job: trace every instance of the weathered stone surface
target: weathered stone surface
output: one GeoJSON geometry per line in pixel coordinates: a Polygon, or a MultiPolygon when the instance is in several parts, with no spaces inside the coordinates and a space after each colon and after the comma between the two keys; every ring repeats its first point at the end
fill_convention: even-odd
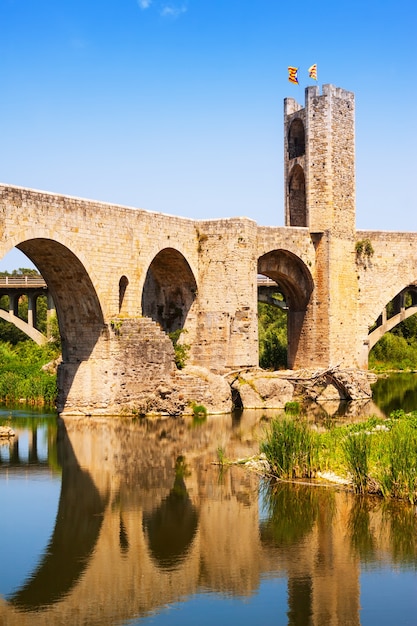
{"type": "Polygon", "coordinates": [[[278,373],[268,373],[261,370],[257,370],[253,372],[243,372],[232,382],[231,387],[239,394],[241,402],[244,408],[283,408],[287,402],[293,400],[294,390],[294,386],[288,381],[280,377],[278,373]]]}

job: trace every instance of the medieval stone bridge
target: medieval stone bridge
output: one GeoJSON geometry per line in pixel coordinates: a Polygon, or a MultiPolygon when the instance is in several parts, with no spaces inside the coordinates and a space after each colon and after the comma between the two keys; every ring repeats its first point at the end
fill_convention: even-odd
{"type": "Polygon", "coordinates": [[[37,266],[48,286],[57,310],[64,357],[59,374],[59,411],[66,413],[118,413],[132,409],[142,412],[161,409],[168,382],[181,380],[179,396],[198,399],[204,375],[197,384],[194,375],[176,373],[169,332],[186,329],[185,342],[191,346],[189,363],[215,374],[258,366],[257,279],[258,273],[277,281],[288,305],[288,364],[290,368],[325,367],[339,363],[345,368],[366,369],[370,340],[367,333],[391,300],[417,282],[417,233],[356,231],[355,223],[354,140],[354,94],[326,84],[321,96],[317,87],[307,87],[305,109],[289,98],[285,102],[285,141],[286,227],[264,227],[245,217],[211,220],[195,220],[0,184],[0,258],[16,246],[37,266]]]}

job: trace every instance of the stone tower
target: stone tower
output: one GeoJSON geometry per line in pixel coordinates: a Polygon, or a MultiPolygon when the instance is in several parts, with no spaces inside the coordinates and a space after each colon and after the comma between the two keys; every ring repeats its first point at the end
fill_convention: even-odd
{"type": "Polygon", "coordinates": [[[317,86],[308,87],[305,91],[305,105],[303,109],[292,97],[284,100],[285,150],[284,159],[285,169],[285,209],[286,226],[307,226],[312,233],[330,230],[351,235],[355,229],[355,201],[354,94],[332,85],[323,85],[321,96],[317,86]]]}
{"type": "Polygon", "coordinates": [[[363,351],[357,341],[358,303],[358,285],[355,267],[355,165],[354,94],[332,85],[323,85],[321,96],[317,86],[308,87],[305,91],[305,108],[301,107],[292,97],[284,100],[284,118],[285,140],[284,144],[285,222],[288,227],[307,227],[316,247],[316,263],[313,274],[315,286],[300,332],[299,354],[303,355],[301,360],[296,358],[294,366],[306,366],[316,364],[326,366],[338,363],[356,367],[364,365],[361,355],[363,351]]]}

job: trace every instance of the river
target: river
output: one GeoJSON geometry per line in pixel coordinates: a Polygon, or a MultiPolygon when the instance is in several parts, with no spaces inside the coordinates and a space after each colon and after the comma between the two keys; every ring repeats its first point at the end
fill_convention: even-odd
{"type": "MultiPolygon", "coordinates": [[[[269,418],[261,412],[245,411],[239,415],[214,416],[207,419],[99,420],[57,420],[55,413],[1,407],[0,424],[9,424],[18,435],[12,442],[0,445],[0,535],[2,542],[0,577],[0,626],[82,626],[160,626],[235,622],[242,626],[263,622],[287,626],[362,625],[396,625],[417,624],[417,518],[415,506],[361,497],[333,488],[318,488],[282,484],[272,487],[254,472],[238,466],[223,468],[218,459],[247,457],[257,452],[262,430],[269,418]]],[[[417,375],[402,375],[380,380],[374,390],[374,403],[359,410],[381,414],[400,408],[417,410],[417,375]]],[[[312,419],[355,419],[355,407],[327,407],[314,411],[312,419]]]]}

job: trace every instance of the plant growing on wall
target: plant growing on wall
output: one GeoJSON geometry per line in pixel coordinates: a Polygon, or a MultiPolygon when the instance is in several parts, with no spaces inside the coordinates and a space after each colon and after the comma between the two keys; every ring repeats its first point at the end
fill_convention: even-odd
{"type": "Polygon", "coordinates": [[[186,329],[178,329],[168,334],[173,344],[175,356],[175,362],[178,369],[182,369],[186,364],[189,355],[190,345],[183,343],[179,343],[179,340],[182,333],[187,333],[186,329]]]}
{"type": "Polygon", "coordinates": [[[366,239],[359,240],[355,243],[356,263],[362,263],[365,267],[370,259],[371,259],[374,254],[374,249],[371,242],[369,238],[364,238],[366,239]]]}

